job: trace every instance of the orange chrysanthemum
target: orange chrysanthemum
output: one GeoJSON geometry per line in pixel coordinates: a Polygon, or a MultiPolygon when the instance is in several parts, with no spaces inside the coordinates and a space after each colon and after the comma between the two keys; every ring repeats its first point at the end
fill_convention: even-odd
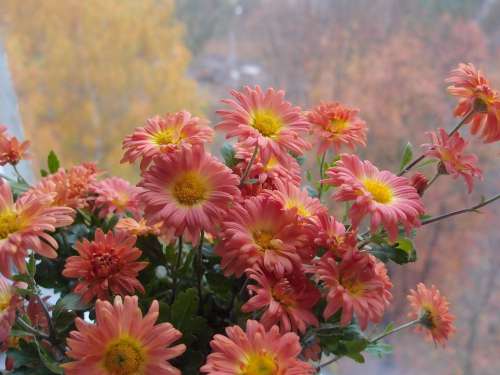
{"type": "Polygon", "coordinates": [[[385,309],[392,297],[389,289],[393,286],[388,278],[385,266],[369,254],[354,250],[346,253],[339,263],[333,256],[327,254],[315,263],[315,273],[319,281],[323,282],[327,288],[327,305],[324,311],[323,315],[326,320],[342,308],[340,324],[345,326],[350,323],[354,314],[358,318],[360,326],[363,330],[367,327],[369,321],[376,323],[381,321],[385,309]]]}
{"type": "Polygon", "coordinates": [[[330,102],[328,103],[322,103],[308,113],[307,118],[312,126],[312,133],[314,134],[319,154],[323,154],[332,147],[337,154],[343,145],[353,150],[358,145],[366,146],[366,136],[367,130],[366,123],[358,116],[359,110],[341,104],[337,102],[330,102]]]}
{"type": "Polygon", "coordinates": [[[313,219],[312,231],[314,234],[314,243],[317,248],[320,248],[325,250],[335,257],[339,258],[343,256],[346,252],[355,248],[357,244],[356,232],[347,231],[344,225],[326,212],[323,212],[313,219]]]}
{"type": "Polygon", "coordinates": [[[277,91],[271,88],[264,93],[258,85],[253,89],[247,85],[241,93],[233,89],[230,94],[236,99],[226,99],[221,101],[232,108],[226,110],[218,110],[217,113],[222,117],[222,121],[215,127],[227,133],[226,138],[237,137],[239,143],[244,147],[252,149],[259,148],[260,155],[263,161],[267,161],[273,156],[281,161],[287,157],[289,152],[301,156],[311,145],[302,138],[309,129],[310,125],[302,115],[299,107],[294,107],[288,102],[284,100],[285,92],[281,90],[277,91]]]}
{"type": "Polygon", "coordinates": [[[451,84],[447,89],[451,94],[460,98],[457,106],[454,111],[455,116],[461,117],[465,116],[474,111],[473,115],[466,122],[471,124],[470,132],[475,135],[479,133],[485,144],[500,141],[500,94],[491,88],[488,81],[481,71],[477,70],[473,64],[465,64],[461,63],[456,70],[455,68],[450,74],[446,81],[451,84]]]}
{"type": "Polygon", "coordinates": [[[429,290],[423,283],[418,283],[416,290],[410,290],[408,297],[412,310],[408,316],[412,319],[420,319],[420,326],[416,329],[426,331],[429,337],[437,344],[445,345],[449,337],[455,330],[453,324],[455,317],[449,311],[449,304],[445,297],[444,298],[433,284],[429,290]]]}
{"type": "Polygon", "coordinates": [[[140,214],[139,203],[139,195],[141,189],[131,185],[128,181],[117,177],[111,177],[98,182],[93,183],[90,188],[91,192],[97,196],[94,199],[94,207],[99,210],[99,216],[106,217],[111,214],[122,214],[129,213],[136,217],[140,214]]]}
{"type": "Polygon", "coordinates": [[[153,235],[157,236],[160,235],[160,231],[161,223],[157,224],[153,226],[148,225],[146,220],[143,217],[138,220],[133,218],[127,217],[119,220],[115,227],[116,230],[126,232],[132,235],[137,237],[142,236],[153,235]]]}
{"type": "Polygon", "coordinates": [[[74,292],[82,295],[83,301],[90,302],[96,297],[100,299],[108,299],[110,294],[121,295],[133,294],[137,290],[144,292],[143,286],[137,279],[138,273],[146,267],[148,263],[136,261],[143,252],[134,246],[136,237],[124,232],[109,232],[104,234],[101,229],[97,229],[94,241],[90,242],[86,239],[76,243],[75,248],[80,255],[68,257],[62,274],[69,278],[75,278],[79,280],[74,292]]]}
{"type": "Polygon", "coordinates": [[[5,134],[6,129],[2,126],[0,126],[3,129],[0,129],[0,165],[4,165],[8,164],[16,166],[21,160],[29,158],[29,155],[27,151],[30,145],[29,141],[20,142],[16,137],[10,137],[5,134]]]}
{"type": "Polygon", "coordinates": [[[311,283],[302,270],[297,270],[295,272],[278,277],[273,273],[265,271],[259,267],[247,271],[247,277],[257,283],[248,286],[251,297],[240,309],[244,312],[251,312],[261,310],[265,310],[259,320],[267,330],[277,323],[282,332],[297,331],[304,334],[308,326],[318,326],[318,321],[313,312],[312,309],[320,298],[320,294],[316,287],[311,283]]]}
{"type": "Polygon", "coordinates": [[[210,344],[213,351],[208,357],[206,364],[199,370],[209,375],[311,375],[315,372],[313,367],[297,358],[302,350],[297,334],[290,332],[281,334],[278,327],[274,326],[268,331],[259,322],[248,319],[245,332],[238,326],[226,327],[226,336],[216,334],[210,344]]]}
{"type": "Polygon", "coordinates": [[[482,179],[482,171],[476,166],[478,159],[476,155],[472,154],[465,154],[464,152],[468,144],[457,131],[450,137],[444,129],[439,128],[437,132],[432,132],[426,133],[430,136],[431,143],[422,145],[426,150],[425,155],[439,159],[444,167],[445,171],[454,178],[463,177],[467,185],[469,194],[473,190],[474,178],[482,179]]]}
{"type": "Polygon", "coordinates": [[[150,225],[162,222],[162,230],[168,237],[186,234],[194,244],[198,241],[201,230],[210,231],[224,214],[233,201],[239,198],[239,178],[226,166],[204,151],[203,147],[193,147],[189,149],[185,148],[175,153],[165,155],[160,158],[155,159],[153,166],[145,172],[139,185],[144,188],[141,196],[145,205],[145,217],[150,225]]]}
{"type": "Polygon", "coordinates": [[[156,116],[147,120],[145,126],[136,128],[134,132],[125,138],[123,142],[124,155],[121,162],[128,162],[132,163],[141,158],[140,168],[144,171],[148,166],[157,156],[177,150],[183,147],[191,147],[194,145],[202,145],[212,140],[213,134],[213,130],[208,126],[206,121],[193,117],[188,111],[181,111],[179,112],[166,114],[164,117],[156,116]]]}
{"type": "Polygon", "coordinates": [[[159,315],[159,303],[154,299],[147,314],[143,316],[138,304],[138,298],[134,296],[126,296],[122,302],[122,297],[116,296],[113,305],[107,301],[97,300],[96,305],[96,317],[95,324],[90,324],[79,318],[75,320],[76,330],[71,332],[67,340],[68,350],[66,354],[73,361],[63,365],[66,375],[180,375],[181,371],[172,366],[168,361],[181,355],[187,348],[182,344],[170,346],[181,338],[182,334],[169,323],[155,324],[159,315]]]}
{"type": "Polygon", "coordinates": [[[4,180],[0,178],[0,272],[9,278],[14,265],[20,273],[26,272],[26,263],[25,259],[29,250],[50,258],[57,258],[57,241],[48,233],[53,232],[58,228],[69,225],[73,222],[74,211],[69,207],[50,206],[53,202],[53,195],[49,194],[42,195],[24,194],[14,203],[10,187],[4,180]]]}

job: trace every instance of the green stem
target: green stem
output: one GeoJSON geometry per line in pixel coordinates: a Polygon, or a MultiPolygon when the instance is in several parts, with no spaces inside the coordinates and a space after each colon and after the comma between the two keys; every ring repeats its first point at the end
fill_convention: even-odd
{"type": "Polygon", "coordinates": [[[371,343],[375,343],[388,336],[394,333],[396,333],[402,330],[410,327],[419,323],[420,323],[421,319],[420,318],[403,324],[397,327],[396,327],[389,331],[381,334],[370,340],[371,343]]]}
{"type": "Polygon", "coordinates": [[[176,261],[173,271],[173,277],[172,294],[171,303],[173,303],[175,299],[176,295],[177,284],[178,278],[178,270],[181,262],[183,246],[183,240],[182,236],[179,236],[178,243],[178,249],[176,261]]]}
{"type": "Polygon", "coordinates": [[[438,179],[441,174],[439,171],[438,171],[428,183],[426,187],[425,188],[424,192],[426,192],[434,182],[438,179]]]}
{"type": "Polygon", "coordinates": [[[323,190],[323,184],[321,181],[322,180],[324,179],[324,174],[323,172],[325,160],[327,152],[326,150],[321,157],[320,165],[320,184],[318,194],[318,198],[320,201],[322,196],[323,190]]]}
{"type": "Polygon", "coordinates": [[[199,245],[197,248],[197,268],[196,272],[197,276],[197,286],[199,302],[199,309],[201,310],[202,304],[203,306],[202,284],[202,280],[204,272],[203,264],[202,251],[203,244],[204,240],[204,232],[205,231],[201,230],[200,241],[199,245]]]}
{"type": "Polygon", "coordinates": [[[38,330],[30,325],[19,317],[16,317],[16,322],[21,328],[27,332],[43,339],[48,340],[50,339],[50,336],[43,332],[38,330]]]}
{"type": "Polygon", "coordinates": [[[243,186],[244,182],[248,175],[258,153],[259,147],[257,143],[254,150],[254,151],[248,164],[240,180],[240,187],[243,186]]]}
{"type": "Polygon", "coordinates": [[[16,165],[12,164],[13,169],[18,178],[19,182],[23,183],[29,186],[28,182],[25,179],[18,170],[16,165]]]}
{"type": "Polygon", "coordinates": [[[450,136],[457,132],[475,113],[475,110],[473,109],[468,113],[464,116],[464,117],[456,126],[448,135],[450,136]]]}

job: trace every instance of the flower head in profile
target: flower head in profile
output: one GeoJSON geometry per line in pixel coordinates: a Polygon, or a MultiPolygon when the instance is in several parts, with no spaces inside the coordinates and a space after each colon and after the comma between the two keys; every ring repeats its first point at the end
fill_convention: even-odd
{"type": "Polygon", "coordinates": [[[188,111],[181,111],[176,113],[169,113],[162,117],[158,115],[147,120],[145,126],[136,128],[134,132],[125,138],[123,142],[124,155],[121,162],[128,162],[132,163],[139,159],[141,160],[140,166],[141,170],[145,170],[156,156],[172,152],[184,147],[190,148],[194,145],[202,145],[212,140],[213,136],[213,130],[207,124],[207,122],[197,117],[193,117],[188,111]]]}
{"type": "Polygon", "coordinates": [[[307,118],[311,125],[312,129],[318,148],[318,153],[323,154],[332,147],[337,154],[343,145],[353,150],[357,145],[366,146],[366,139],[367,127],[365,122],[359,116],[359,110],[344,105],[337,102],[330,102],[326,103],[322,103],[308,113],[307,118]]]}
{"type": "Polygon", "coordinates": [[[153,301],[147,313],[144,317],[138,305],[138,298],[134,296],[127,296],[123,299],[117,295],[113,304],[107,301],[97,300],[96,305],[96,314],[95,325],[78,318],[75,320],[76,330],[71,332],[67,341],[68,350],[66,354],[72,361],[63,365],[66,375],[96,374],[103,375],[181,375],[180,371],[169,363],[170,360],[179,356],[186,350],[185,344],[171,345],[181,338],[182,334],[169,323],[155,324],[159,315],[159,305],[157,301],[153,301]]]}
{"type": "Polygon", "coordinates": [[[284,213],[280,203],[265,196],[258,196],[249,198],[229,210],[221,225],[220,242],[216,245],[215,252],[222,257],[221,264],[226,276],[233,275],[240,277],[247,268],[251,268],[259,264],[269,271],[281,274],[291,272],[295,266],[300,265],[303,259],[310,255],[304,251],[308,237],[303,227],[297,223],[296,214],[290,211],[284,213]]]}
{"type": "Polygon", "coordinates": [[[235,199],[239,198],[238,186],[240,181],[237,175],[233,174],[229,168],[204,151],[203,147],[194,147],[189,149],[185,148],[177,152],[156,159],[152,167],[145,172],[139,185],[144,188],[141,196],[145,205],[145,216],[149,224],[153,225],[161,222],[163,232],[179,236],[185,233],[194,244],[198,241],[201,230],[209,231],[213,228],[235,199]]]}
{"type": "Polygon", "coordinates": [[[212,351],[208,356],[206,364],[201,367],[200,371],[209,375],[279,375],[312,375],[315,370],[311,365],[298,359],[301,349],[299,338],[294,332],[281,333],[278,327],[274,326],[267,330],[259,322],[252,320],[247,320],[245,332],[238,326],[226,327],[226,336],[216,334],[210,344],[212,351]]]}
{"type": "Polygon", "coordinates": [[[53,258],[57,257],[58,243],[49,233],[54,232],[57,228],[69,225],[73,222],[74,210],[67,207],[52,206],[53,198],[51,194],[40,195],[24,194],[14,203],[10,185],[0,178],[0,272],[9,278],[14,265],[20,273],[26,272],[26,263],[25,259],[30,249],[42,256],[53,258]]]}
{"type": "Polygon", "coordinates": [[[387,272],[383,263],[377,262],[373,256],[357,251],[348,251],[339,263],[333,257],[327,254],[315,263],[315,273],[318,280],[324,283],[327,289],[327,305],[323,314],[325,319],[329,318],[339,310],[342,310],[340,323],[344,326],[348,325],[352,320],[355,314],[362,329],[366,329],[368,322],[377,323],[381,321],[384,311],[391,298],[390,289],[392,285],[387,276],[387,272]]]}
{"type": "Polygon", "coordinates": [[[28,159],[29,155],[27,151],[30,145],[29,141],[20,142],[15,136],[10,137],[2,131],[0,134],[0,165],[4,165],[9,164],[14,166],[18,164],[21,160],[28,159]]]}
{"type": "Polygon", "coordinates": [[[218,110],[217,113],[222,117],[222,121],[215,128],[226,132],[226,138],[237,137],[238,141],[243,147],[247,147],[253,150],[258,146],[261,159],[266,162],[273,156],[280,161],[287,158],[289,152],[299,156],[311,147],[303,138],[309,129],[310,125],[302,115],[299,107],[294,107],[288,102],[284,100],[285,92],[281,90],[277,91],[270,88],[264,93],[258,85],[254,88],[246,86],[241,93],[233,89],[231,95],[235,98],[222,100],[223,103],[228,105],[231,109],[218,110]]]}
{"type": "Polygon", "coordinates": [[[136,237],[123,232],[109,232],[104,234],[100,228],[95,232],[95,238],[91,242],[86,239],[76,243],[75,248],[79,255],[68,257],[62,274],[66,277],[79,279],[74,293],[80,294],[85,302],[90,302],[96,297],[100,299],[109,299],[110,294],[119,295],[133,295],[137,289],[144,293],[143,285],[137,280],[138,273],[146,267],[148,263],[136,261],[143,254],[138,248],[134,247],[136,237]]]}
{"type": "Polygon", "coordinates": [[[349,214],[354,228],[358,227],[362,219],[367,215],[371,215],[371,231],[375,232],[381,224],[387,231],[390,239],[394,241],[398,235],[398,224],[402,224],[407,231],[420,225],[419,216],[424,213],[424,206],[417,191],[405,177],[399,177],[388,171],[379,171],[370,161],[362,161],[355,155],[343,154],[335,166],[327,170],[327,178],[324,182],[338,187],[333,197],[337,201],[353,201],[349,214]]]}
{"type": "Polygon", "coordinates": [[[11,332],[11,329],[16,317],[16,312],[21,303],[22,299],[19,295],[16,294],[16,287],[22,287],[21,283],[13,283],[11,282],[0,274],[0,343],[6,342],[11,332]]]}
{"type": "Polygon", "coordinates": [[[431,142],[432,143],[423,145],[426,149],[425,155],[436,158],[441,161],[442,165],[448,174],[454,178],[463,177],[467,185],[469,194],[473,190],[474,178],[478,178],[482,179],[482,171],[476,166],[478,159],[476,155],[472,154],[465,154],[464,152],[468,144],[457,131],[450,137],[444,129],[439,128],[437,132],[428,132],[431,142]]]}
{"type": "Polygon", "coordinates": [[[314,243],[317,248],[321,248],[325,250],[330,254],[337,258],[341,258],[346,252],[355,248],[357,244],[356,232],[347,231],[344,225],[326,212],[321,212],[313,221],[314,243]]]}
{"type": "Polygon", "coordinates": [[[419,195],[422,196],[427,188],[429,183],[429,181],[425,175],[419,172],[416,172],[411,176],[410,181],[411,185],[414,187],[419,195]]]}
{"type": "Polygon", "coordinates": [[[143,217],[137,220],[133,218],[128,217],[124,217],[119,220],[115,227],[116,230],[125,232],[136,237],[152,235],[159,236],[160,234],[161,223],[152,226],[148,225],[146,220],[143,217]]]}
{"type": "Polygon", "coordinates": [[[252,297],[242,306],[241,310],[246,313],[256,311],[263,310],[263,313],[259,320],[267,330],[274,325],[279,325],[281,332],[295,331],[304,334],[308,326],[318,326],[318,321],[313,312],[312,309],[320,298],[320,294],[316,287],[309,280],[300,269],[295,272],[278,277],[273,273],[265,270],[259,267],[247,270],[247,277],[256,284],[250,284],[247,288],[252,297]]]}
{"type": "Polygon", "coordinates": [[[473,115],[465,122],[471,124],[470,130],[472,134],[479,134],[485,143],[492,143],[500,140],[500,94],[491,88],[488,81],[481,71],[477,70],[473,64],[462,64],[455,68],[445,82],[451,83],[448,89],[451,95],[459,97],[459,102],[454,111],[455,116],[463,117],[474,111],[473,115]]]}
{"type": "Polygon", "coordinates": [[[431,288],[427,288],[423,283],[418,283],[416,290],[411,290],[408,297],[411,307],[411,311],[409,315],[410,319],[420,319],[420,326],[416,329],[425,331],[429,337],[437,344],[445,345],[450,335],[454,333],[455,329],[453,325],[455,318],[449,311],[449,304],[446,298],[440,294],[439,290],[433,285],[431,288]]]}
{"type": "Polygon", "coordinates": [[[128,181],[117,177],[111,177],[98,182],[93,183],[90,188],[90,191],[96,195],[94,202],[95,208],[99,209],[99,216],[104,218],[111,214],[121,214],[130,213],[134,216],[138,216],[140,212],[139,201],[139,195],[141,189],[131,185],[128,181]]]}

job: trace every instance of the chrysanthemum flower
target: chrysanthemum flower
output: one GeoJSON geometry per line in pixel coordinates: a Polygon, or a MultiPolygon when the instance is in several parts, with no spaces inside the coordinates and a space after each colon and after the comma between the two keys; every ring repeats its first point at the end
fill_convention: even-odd
{"type": "Polygon", "coordinates": [[[458,68],[452,71],[446,81],[451,84],[448,89],[451,95],[459,97],[459,102],[454,111],[455,116],[462,117],[473,111],[475,112],[467,122],[471,124],[470,132],[475,135],[479,133],[485,144],[500,141],[500,94],[491,88],[488,81],[482,73],[475,68],[473,64],[465,64],[461,63],[458,68]]]}
{"type": "Polygon", "coordinates": [[[75,244],[75,248],[80,255],[68,257],[62,274],[66,277],[79,279],[74,291],[81,295],[85,302],[90,302],[96,297],[100,299],[109,299],[110,294],[121,295],[132,295],[137,290],[144,293],[143,285],[137,280],[138,273],[146,267],[148,263],[136,261],[143,252],[134,246],[136,237],[123,232],[109,232],[104,234],[101,229],[97,229],[94,240],[90,242],[86,239],[75,244]]]}
{"type": "Polygon", "coordinates": [[[450,335],[456,331],[453,325],[455,318],[449,311],[449,304],[445,297],[444,298],[433,284],[429,290],[423,283],[418,283],[416,290],[411,290],[408,298],[412,310],[408,316],[412,319],[420,319],[420,326],[416,329],[426,331],[429,337],[437,344],[445,345],[450,335]]]}
{"type": "Polygon", "coordinates": [[[147,120],[145,126],[136,128],[134,132],[125,138],[123,142],[124,155],[121,162],[128,162],[132,163],[141,158],[140,169],[144,171],[156,156],[171,152],[179,149],[183,147],[191,147],[194,145],[202,145],[212,140],[213,136],[213,130],[208,126],[206,121],[193,117],[188,111],[181,111],[179,112],[166,114],[164,117],[156,116],[147,120]]]}
{"type": "Polygon", "coordinates": [[[265,310],[259,320],[267,330],[274,325],[278,324],[282,332],[297,331],[304,334],[308,326],[317,326],[319,322],[311,310],[320,298],[319,291],[300,270],[278,277],[274,273],[263,270],[259,267],[247,271],[248,278],[256,282],[256,284],[252,284],[247,287],[252,297],[240,308],[244,312],[251,312],[261,310],[265,310]]]}
{"type": "Polygon", "coordinates": [[[476,155],[472,154],[465,154],[464,152],[468,144],[457,131],[452,136],[448,136],[447,132],[443,129],[439,127],[438,132],[428,132],[432,144],[423,144],[426,149],[425,155],[436,158],[440,160],[446,171],[449,174],[454,178],[463,177],[467,185],[469,194],[473,189],[474,178],[482,179],[482,171],[476,166],[478,159],[476,155]]]}
{"type": "Polygon", "coordinates": [[[296,216],[293,212],[283,212],[280,203],[267,197],[260,196],[248,198],[242,203],[229,210],[221,225],[222,229],[220,235],[221,239],[215,248],[215,252],[222,257],[221,264],[226,276],[233,275],[240,277],[247,268],[251,268],[257,264],[261,265],[269,271],[273,271],[279,274],[290,272],[294,269],[294,265],[300,265],[304,257],[309,256],[304,250],[308,237],[303,227],[297,223],[296,216]]]}
{"type": "Polygon", "coordinates": [[[21,302],[21,298],[16,293],[15,288],[22,286],[18,283],[12,283],[7,279],[0,274],[0,343],[5,342],[9,336],[16,317],[16,311],[19,306],[21,302]]]}
{"type": "Polygon", "coordinates": [[[306,375],[314,373],[314,368],[310,365],[297,359],[301,351],[299,337],[294,333],[290,332],[282,334],[277,326],[273,326],[268,332],[263,325],[253,320],[247,320],[246,331],[237,326],[226,327],[226,336],[216,334],[210,344],[213,352],[208,356],[206,364],[199,371],[212,375],[306,375]]]}
{"type": "Polygon", "coordinates": [[[40,182],[27,192],[27,194],[41,195],[54,194],[53,205],[58,206],[66,206],[74,208],[83,208],[87,207],[89,201],[90,187],[96,180],[98,171],[95,163],[83,163],[83,164],[75,166],[67,170],[62,169],[42,179],[40,182]]]}
{"type": "Polygon", "coordinates": [[[343,145],[353,150],[358,145],[366,146],[366,139],[367,127],[365,122],[358,116],[359,110],[341,104],[337,102],[329,102],[327,103],[322,103],[309,112],[307,118],[311,124],[313,133],[318,147],[318,153],[323,154],[332,147],[337,154],[343,145]]]}
{"type": "Polygon", "coordinates": [[[314,220],[313,228],[314,236],[314,243],[317,248],[322,248],[328,251],[332,255],[337,258],[341,257],[346,252],[355,248],[357,244],[356,232],[347,231],[344,225],[326,212],[321,212],[314,220]]]}
{"type": "Polygon", "coordinates": [[[175,153],[169,154],[156,159],[153,166],[145,172],[139,185],[145,189],[141,194],[145,207],[145,216],[149,224],[153,225],[161,222],[164,233],[171,233],[179,236],[185,233],[194,244],[198,241],[201,230],[211,230],[235,199],[239,198],[239,178],[231,170],[204,151],[202,147],[193,147],[189,149],[185,148],[175,153]]]}
{"type": "Polygon", "coordinates": [[[143,217],[138,220],[133,218],[127,217],[119,220],[115,227],[116,230],[125,232],[137,237],[142,236],[153,235],[157,236],[160,235],[160,231],[161,223],[153,226],[148,225],[146,220],[143,217]]]}
{"type": "Polygon", "coordinates": [[[296,155],[300,155],[310,148],[310,144],[302,138],[311,126],[302,115],[299,107],[294,107],[284,99],[285,92],[281,90],[277,91],[271,88],[264,93],[258,85],[253,89],[247,85],[241,93],[233,89],[230,94],[235,98],[221,101],[231,107],[230,109],[216,111],[223,119],[215,128],[226,132],[226,138],[236,137],[241,145],[253,149],[258,145],[261,159],[266,162],[273,156],[282,161],[290,152],[296,155]]]}
{"type": "Polygon", "coordinates": [[[21,160],[29,158],[29,155],[27,151],[30,145],[29,141],[20,142],[16,137],[10,137],[4,134],[0,134],[0,165],[4,165],[8,164],[13,165],[17,165],[21,160]]]}
{"type": "Polygon", "coordinates": [[[422,196],[427,188],[429,183],[427,177],[423,174],[419,172],[416,172],[411,176],[410,181],[411,185],[415,188],[419,195],[422,196]]]}
{"type": "Polygon", "coordinates": [[[328,319],[339,310],[342,309],[340,324],[344,326],[350,323],[354,314],[358,318],[360,326],[363,330],[367,327],[369,321],[377,324],[381,320],[385,309],[391,297],[390,289],[392,285],[388,279],[385,267],[382,263],[377,262],[373,256],[357,251],[348,251],[339,263],[333,257],[327,254],[315,263],[315,273],[318,280],[324,283],[328,291],[326,296],[327,304],[323,314],[324,318],[328,319]]]}
{"type": "Polygon", "coordinates": [[[326,172],[328,178],[322,181],[338,187],[332,198],[339,201],[354,201],[349,212],[353,227],[357,228],[364,216],[371,214],[371,231],[375,232],[381,224],[387,231],[390,239],[394,241],[398,235],[398,224],[402,224],[407,231],[420,225],[419,216],[424,213],[424,207],[420,197],[416,190],[405,177],[399,177],[388,171],[379,171],[370,161],[362,161],[355,155],[343,154],[335,166],[326,172]]]}
{"type": "Polygon", "coordinates": [[[97,195],[94,200],[94,204],[95,208],[99,209],[99,216],[106,217],[111,214],[119,214],[130,213],[134,216],[138,216],[140,212],[139,199],[140,188],[133,186],[126,180],[116,177],[111,177],[98,182],[93,183],[90,188],[91,192],[97,195]]]}
{"type": "Polygon", "coordinates": [[[29,249],[43,256],[51,258],[57,257],[57,241],[48,232],[54,232],[57,228],[69,225],[73,222],[74,211],[70,208],[66,207],[50,206],[53,200],[53,196],[49,194],[36,196],[31,194],[23,195],[14,203],[10,185],[0,178],[0,272],[9,277],[11,273],[11,267],[15,266],[20,273],[26,272],[26,257],[29,249]]]}
{"type": "Polygon", "coordinates": [[[122,297],[116,296],[113,305],[107,301],[98,300],[96,304],[96,324],[90,324],[79,318],[75,320],[76,330],[71,332],[67,340],[68,350],[66,354],[73,361],[63,365],[66,375],[80,375],[84,374],[97,375],[181,375],[181,371],[172,366],[168,361],[181,355],[187,348],[182,344],[170,346],[182,337],[182,333],[177,330],[169,323],[155,324],[159,315],[159,303],[154,299],[147,314],[143,316],[138,304],[138,297],[126,296],[122,302],[122,297]]]}

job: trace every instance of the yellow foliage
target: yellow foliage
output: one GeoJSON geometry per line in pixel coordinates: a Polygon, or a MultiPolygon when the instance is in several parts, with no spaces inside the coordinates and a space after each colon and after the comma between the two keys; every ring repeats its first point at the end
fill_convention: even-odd
{"type": "Polygon", "coordinates": [[[126,168],[118,169],[122,137],[152,115],[184,109],[197,113],[201,109],[195,81],[185,77],[190,55],[183,43],[183,28],[174,18],[174,1],[140,0],[43,0],[2,0],[2,25],[4,29],[5,43],[20,103],[20,108],[26,132],[33,143],[33,152],[40,161],[53,147],[66,164],[88,160],[98,161],[100,166],[122,174],[127,172],[126,168]]]}

